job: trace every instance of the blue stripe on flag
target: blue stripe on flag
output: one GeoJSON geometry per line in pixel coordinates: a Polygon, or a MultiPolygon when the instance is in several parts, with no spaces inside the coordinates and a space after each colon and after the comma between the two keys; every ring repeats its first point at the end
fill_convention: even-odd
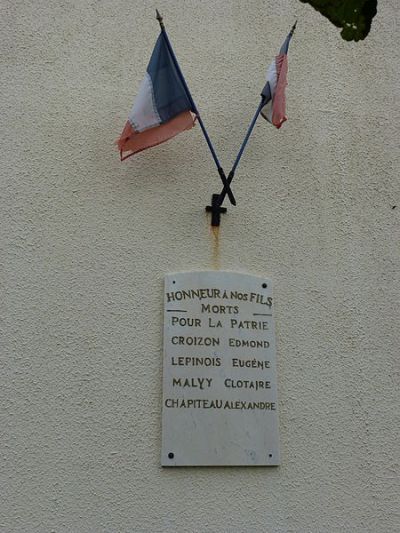
{"type": "Polygon", "coordinates": [[[147,71],[151,78],[153,87],[153,92],[156,108],[161,119],[161,123],[165,123],[184,111],[191,110],[190,102],[180,79],[166,43],[162,32],[157,41],[148,66],[147,71]]]}
{"type": "Polygon", "coordinates": [[[287,54],[288,52],[290,41],[292,37],[292,33],[290,32],[281,47],[279,55],[280,53],[280,55],[284,54],[287,54]]]}

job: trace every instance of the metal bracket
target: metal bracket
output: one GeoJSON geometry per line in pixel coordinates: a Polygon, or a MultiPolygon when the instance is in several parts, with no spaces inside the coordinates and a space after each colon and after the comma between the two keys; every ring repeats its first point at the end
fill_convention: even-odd
{"type": "Polygon", "coordinates": [[[220,215],[225,213],[227,212],[227,208],[221,206],[220,203],[220,195],[218,194],[213,194],[212,197],[211,205],[206,206],[206,212],[210,212],[211,214],[211,226],[215,226],[216,227],[220,226],[220,222],[221,218],[220,215]]]}

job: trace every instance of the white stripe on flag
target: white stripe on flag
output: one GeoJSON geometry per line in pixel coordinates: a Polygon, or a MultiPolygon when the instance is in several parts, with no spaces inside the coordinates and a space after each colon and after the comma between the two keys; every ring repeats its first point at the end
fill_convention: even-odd
{"type": "Polygon", "coordinates": [[[268,67],[266,75],[266,80],[269,84],[271,96],[270,100],[267,103],[262,109],[261,113],[263,117],[271,123],[272,123],[272,118],[273,112],[272,108],[273,100],[277,84],[277,72],[276,57],[268,67]]]}
{"type": "Polygon", "coordinates": [[[267,71],[266,77],[266,81],[270,83],[269,84],[271,92],[271,97],[275,96],[274,95],[277,83],[277,76],[276,59],[274,59],[270,65],[267,71]]]}
{"type": "Polygon", "coordinates": [[[270,99],[268,103],[263,107],[261,113],[263,117],[271,123],[272,123],[272,99],[270,99]]]}
{"type": "Polygon", "coordinates": [[[129,114],[128,119],[135,131],[141,132],[161,124],[161,120],[155,105],[153,94],[153,87],[150,75],[147,72],[140,86],[139,91],[132,108],[129,114]]]}

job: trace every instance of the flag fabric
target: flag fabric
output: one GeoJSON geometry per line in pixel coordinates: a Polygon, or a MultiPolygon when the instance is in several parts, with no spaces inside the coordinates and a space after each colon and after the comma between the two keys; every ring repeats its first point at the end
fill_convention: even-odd
{"type": "Polygon", "coordinates": [[[287,81],[288,61],[287,56],[290,41],[294,32],[295,26],[294,26],[282,46],[279,53],[272,62],[267,71],[266,77],[267,81],[261,94],[265,100],[265,104],[261,110],[261,115],[268,121],[279,129],[287,119],[286,112],[286,108],[285,89],[287,85],[287,81]]]}
{"type": "Polygon", "coordinates": [[[174,61],[162,31],[158,38],[147,68],[146,74],[140,86],[138,94],[117,144],[120,151],[121,161],[141,151],[164,142],[178,134],[193,127],[196,119],[196,115],[180,77],[174,61]]]}

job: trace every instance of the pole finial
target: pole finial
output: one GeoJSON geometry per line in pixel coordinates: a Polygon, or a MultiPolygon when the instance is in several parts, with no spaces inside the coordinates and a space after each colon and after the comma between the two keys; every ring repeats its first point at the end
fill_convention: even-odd
{"type": "Polygon", "coordinates": [[[159,12],[157,8],[156,10],[156,18],[158,21],[162,30],[166,27],[164,27],[163,18],[159,12]]]}

